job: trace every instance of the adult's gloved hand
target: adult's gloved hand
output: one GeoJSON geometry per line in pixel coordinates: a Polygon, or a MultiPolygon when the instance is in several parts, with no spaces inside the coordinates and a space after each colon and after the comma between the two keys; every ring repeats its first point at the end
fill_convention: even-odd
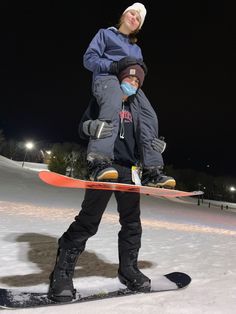
{"type": "Polygon", "coordinates": [[[120,71],[121,71],[130,66],[138,63],[138,60],[136,58],[127,56],[123,58],[118,61],[113,61],[110,66],[110,71],[108,71],[112,74],[118,75],[120,71]]]}
{"type": "Polygon", "coordinates": [[[160,153],[163,153],[166,147],[166,142],[164,141],[164,137],[159,137],[161,138],[154,138],[151,143],[152,148],[156,151],[160,153]]]}
{"type": "Polygon", "coordinates": [[[147,75],[148,69],[146,65],[143,60],[139,59],[137,60],[137,64],[138,64],[143,68],[145,75],[147,75]]]}
{"type": "Polygon", "coordinates": [[[94,139],[100,139],[112,136],[113,127],[112,123],[108,123],[108,122],[97,119],[95,120],[88,120],[83,123],[83,132],[88,136],[89,136],[94,139]]]}

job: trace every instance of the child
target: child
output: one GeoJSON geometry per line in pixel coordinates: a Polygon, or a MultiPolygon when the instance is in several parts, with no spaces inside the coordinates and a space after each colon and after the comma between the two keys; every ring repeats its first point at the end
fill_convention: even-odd
{"type": "MultiPolygon", "coordinates": [[[[140,104],[136,97],[137,93],[144,83],[145,73],[143,67],[138,64],[135,64],[124,69],[118,74],[118,78],[122,92],[122,103],[121,110],[119,114],[120,119],[119,126],[119,133],[115,141],[120,140],[119,149],[115,148],[113,160],[116,162],[117,156],[119,156],[119,151],[123,151],[126,150],[126,144],[133,135],[124,132],[124,108],[126,101],[131,104],[132,117],[134,125],[134,129],[139,155],[139,160],[142,160],[141,165],[143,169],[142,174],[142,184],[155,187],[175,187],[176,181],[171,177],[162,174],[163,162],[162,154],[167,143],[158,138],[158,123],[155,112],[150,107],[148,112],[149,116],[147,119],[147,113],[140,109],[142,103],[140,104]],[[143,120],[147,120],[145,127],[147,131],[144,133],[139,129],[144,125],[143,120]],[[150,163],[153,162],[153,165],[149,167],[145,167],[145,161],[150,163]],[[148,124],[149,121],[156,119],[154,124],[148,124]],[[155,160],[151,160],[152,156],[154,156],[155,160]],[[147,155],[147,151],[151,152],[147,155]]],[[[97,119],[98,110],[95,110],[95,115],[91,114],[91,107],[85,116],[87,118],[82,118],[83,124],[83,132],[92,139],[104,139],[112,136],[113,132],[113,124],[97,119]]],[[[105,180],[108,171],[113,171],[112,162],[108,168],[96,167],[93,174],[99,180],[105,180]]],[[[135,166],[133,165],[140,166],[137,161],[135,164],[130,163],[130,167],[135,166]]],[[[93,110],[97,107],[93,104],[93,110]]],[[[131,158],[132,162],[135,158],[131,158]]]]}

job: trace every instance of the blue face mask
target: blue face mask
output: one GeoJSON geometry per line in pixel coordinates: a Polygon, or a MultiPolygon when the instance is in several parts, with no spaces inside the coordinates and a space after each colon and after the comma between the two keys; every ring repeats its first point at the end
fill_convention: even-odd
{"type": "Polygon", "coordinates": [[[121,88],[124,93],[126,96],[130,96],[136,94],[137,90],[137,88],[136,88],[132,85],[127,82],[122,82],[121,84],[121,88]]]}

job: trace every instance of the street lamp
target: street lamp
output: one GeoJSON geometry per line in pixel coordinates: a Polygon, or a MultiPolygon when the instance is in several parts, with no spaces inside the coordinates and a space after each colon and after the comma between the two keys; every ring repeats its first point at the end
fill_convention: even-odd
{"type": "Polygon", "coordinates": [[[229,190],[232,192],[235,192],[236,190],[236,188],[234,186],[230,186],[229,190]]]}
{"type": "Polygon", "coordinates": [[[231,186],[230,185],[229,190],[231,193],[231,199],[233,203],[234,200],[234,193],[236,190],[236,188],[234,186],[231,186]]]}
{"type": "Polygon", "coordinates": [[[27,142],[25,145],[25,152],[24,159],[22,163],[22,167],[24,167],[24,165],[26,158],[28,150],[31,150],[34,146],[35,145],[31,142],[27,142]]]}

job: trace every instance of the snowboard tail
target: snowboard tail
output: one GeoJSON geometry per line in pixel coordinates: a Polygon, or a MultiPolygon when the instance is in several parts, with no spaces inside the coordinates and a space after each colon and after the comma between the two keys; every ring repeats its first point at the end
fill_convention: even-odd
{"type": "Polygon", "coordinates": [[[195,191],[189,192],[171,189],[143,186],[128,184],[109,182],[103,182],[82,180],[73,178],[67,176],[61,175],[57,173],[48,171],[40,171],[39,174],[39,178],[43,181],[48,184],[56,187],[67,188],[94,189],[105,190],[119,191],[128,192],[133,192],[148,195],[159,197],[163,197],[170,198],[192,196],[201,195],[204,193],[201,191],[195,191]]]}
{"type": "Polygon", "coordinates": [[[81,296],[78,292],[76,295],[76,299],[70,302],[56,302],[47,298],[47,293],[25,292],[13,289],[0,289],[0,308],[14,309],[19,308],[33,308],[46,306],[61,305],[94,301],[138,294],[156,293],[161,292],[178,290],[188,286],[191,282],[191,278],[188,274],[180,272],[174,272],[161,276],[157,279],[152,279],[151,290],[148,292],[144,292],[132,291],[126,288],[113,291],[100,290],[97,293],[85,296],[81,296]]]}

